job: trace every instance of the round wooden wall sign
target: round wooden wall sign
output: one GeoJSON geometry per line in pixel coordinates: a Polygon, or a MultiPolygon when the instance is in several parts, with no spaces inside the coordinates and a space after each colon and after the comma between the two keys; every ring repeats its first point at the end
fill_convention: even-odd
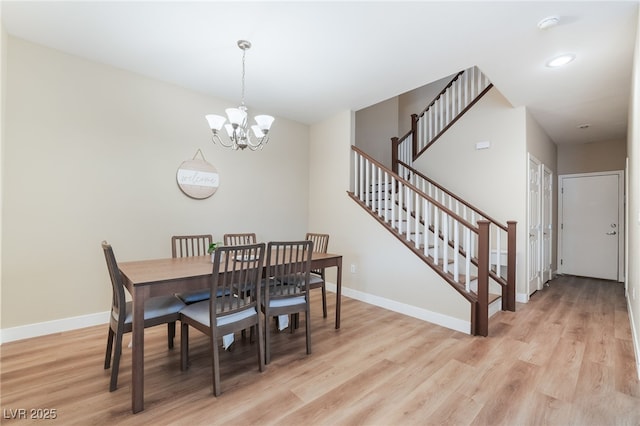
{"type": "Polygon", "coordinates": [[[204,160],[196,159],[184,161],[177,170],[177,183],[183,193],[192,198],[197,199],[204,199],[209,197],[215,193],[219,185],[219,176],[215,167],[204,160]]]}

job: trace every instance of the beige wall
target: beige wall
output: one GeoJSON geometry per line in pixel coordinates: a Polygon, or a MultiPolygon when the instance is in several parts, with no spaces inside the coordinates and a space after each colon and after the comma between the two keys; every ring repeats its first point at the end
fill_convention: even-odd
{"type": "Polygon", "coordinates": [[[308,200],[309,127],[276,117],[269,145],[261,152],[237,152],[212,144],[204,115],[235,105],[197,93],[10,37],[8,41],[8,75],[2,91],[6,98],[2,167],[3,180],[2,253],[2,328],[6,328],[107,311],[111,300],[110,286],[100,242],[106,239],[112,244],[119,261],[170,256],[171,234],[212,233],[217,240],[226,232],[255,231],[261,240],[302,238],[307,230],[308,200]],[[193,158],[199,148],[220,174],[220,188],[206,201],[187,198],[176,185],[176,172],[181,162],[193,158]]]}
{"type": "Polygon", "coordinates": [[[452,74],[434,82],[400,95],[398,109],[399,109],[398,132],[398,137],[406,134],[411,128],[411,114],[420,114],[436,97],[442,90],[453,78],[456,74],[452,74]]]}
{"type": "Polygon", "coordinates": [[[399,137],[398,126],[398,104],[399,98],[395,97],[390,99],[360,110],[355,113],[355,146],[362,149],[375,159],[390,168],[391,166],[391,137],[399,137]]]}
{"type": "Polygon", "coordinates": [[[422,155],[414,165],[433,179],[497,220],[505,223],[510,220],[517,220],[517,271],[516,284],[518,293],[526,294],[526,243],[526,174],[527,170],[526,143],[526,112],[524,107],[514,108],[500,93],[496,88],[492,89],[468,111],[463,118],[454,124],[429,150],[429,155],[422,155]],[[489,149],[475,150],[475,144],[486,140],[491,144],[489,149]],[[441,161],[445,159],[455,159],[453,163],[449,161],[441,161]]]}
{"type": "Polygon", "coordinates": [[[365,151],[369,155],[391,169],[391,137],[401,137],[411,130],[411,114],[420,114],[452,79],[452,75],[360,110],[355,113],[355,145],[365,151]]]}
{"type": "Polygon", "coordinates": [[[638,259],[640,255],[640,15],[638,15],[638,22],[632,79],[632,87],[630,99],[628,134],[627,145],[627,154],[629,159],[628,194],[629,203],[628,210],[629,214],[627,227],[628,245],[627,273],[626,277],[627,297],[634,341],[637,366],[637,374],[640,379],[640,263],[638,259]]]}
{"type": "MultiPolygon", "coordinates": [[[[328,120],[312,126],[310,134],[310,157],[315,160],[310,164],[309,191],[310,195],[309,216],[309,230],[331,233],[329,250],[344,254],[343,284],[346,294],[352,294],[366,301],[377,304],[382,297],[387,306],[395,302],[403,306],[404,312],[409,312],[414,308],[428,312],[446,323],[452,318],[469,322],[470,304],[438,276],[434,271],[415,256],[411,255],[403,244],[388,232],[364,210],[348,197],[345,191],[349,188],[350,164],[350,147],[353,139],[354,115],[346,111],[328,120]],[[355,265],[356,273],[350,273],[351,265],[355,265]]],[[[328,280],[334,282],[334,277],[330,275],[328,280]]]]}
{"type": "Polygon", "coordinates": [[[558,146],[558,174],[569,174],[624,170],[625,166],[625,159],[627,155],[627,141],[623,140],[608,141],[578,144],[563,144],[558,146]]]}

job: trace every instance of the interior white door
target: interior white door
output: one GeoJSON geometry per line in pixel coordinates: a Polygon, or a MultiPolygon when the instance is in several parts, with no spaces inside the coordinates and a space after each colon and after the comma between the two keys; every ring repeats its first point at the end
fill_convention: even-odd
{"type": "Polygon", "coordinates": [[[562,210],[560,219],[562,239],[561,243],[562,249],[560,262],[562,271],[567,274],[614,280],[618,280],[620,247],[620,196],[619,192],[620,174],[579,175],[574,177],[566,176],[562,178],[561,195],[562,210]]]}
{"type": "Polygon", "coordinates": [[[530,295],[537,290],[542,288],[542,282],[540,274],[540,234],[541,228],[540,199],[540,162],[533,157],[529,155],[528,178],[528,259],[527,265],[528,279],[528,294],[530,295]]]}
{"type": "Polygon", "coordinates": [[[542,227],[541,272],[541,282],[544,283],[552,279],[552,260],[553,224],[553,174],[551,170],[543,165],[542,192],[542,227]]]}

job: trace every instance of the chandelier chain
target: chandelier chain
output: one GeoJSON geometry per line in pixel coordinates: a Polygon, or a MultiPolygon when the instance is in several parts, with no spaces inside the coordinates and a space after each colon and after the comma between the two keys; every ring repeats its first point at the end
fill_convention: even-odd
{"type": "Polygon", "coordinates": [[[245,61],[246,49],[241,49],[243,50],[242,63],[242,72],[241,97],[241,105],[245,107],[245,61]]]}

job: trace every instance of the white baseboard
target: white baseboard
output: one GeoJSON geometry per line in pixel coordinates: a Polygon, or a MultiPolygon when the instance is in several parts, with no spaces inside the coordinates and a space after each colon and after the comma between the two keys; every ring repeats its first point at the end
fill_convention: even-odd
{"type": "MultiPolygon", "coordinates": [[[[448,316],[403,303],[351,289],[343,286],[342,289],[342,295],[370,304],[377,306],[425,321],[467,334],[470,334],[471,327],[470,322],[448,316]]],[[[336,289],[335,284],[327,282],[326,285],[327,290],[335,293],[336,289]]]]}
{"type": "Polygon", "coordinates": [[[499,298],[495,300],[488,306],[488,314],[489,318],[490,318],[500,311],[502,311],[502,300],[503,299],[499,298]]]}
{"type": "MultiPolygon", "coordinates": [[[[0,330],[0,344],[35,337],[93,326],[108,323],[109,311],[68,318],[32,324],[0,330]]],[[[470,322],[413,306],[348,288],[343,286],[341,294],[351,298],[416,318],[470,335],[470,322]]],[[[326,286],[328,291],[335,293],[336,289],[335,284],[328,282],[326,286]]]]}
{"type": "Polygon", "coordinates": [[[633,344],[636,363],[636,371],[639,381],[640,379],[640,335],[637,333],[640,331],[635,328],[635,323],[633,315],[634,312],[630,304],[630,298],[628,293],[626,298],[627,302],[627,311],[628,311],[631,328],[632,336],[632,342],[633,344]]]}
{"type": "Polygon", "coordinates": [[[56,320],[3,329],[0,332],[0,344],[35,337],[93,326],[108,323],[110,311],[96,313],[57,320],[56,320]]]}
{"type": "Polygon", "coordinates": [[[516,302],[523,303],[528,303],[529,299],[529,296],[525,293],[516,293],[516,302]]]}

